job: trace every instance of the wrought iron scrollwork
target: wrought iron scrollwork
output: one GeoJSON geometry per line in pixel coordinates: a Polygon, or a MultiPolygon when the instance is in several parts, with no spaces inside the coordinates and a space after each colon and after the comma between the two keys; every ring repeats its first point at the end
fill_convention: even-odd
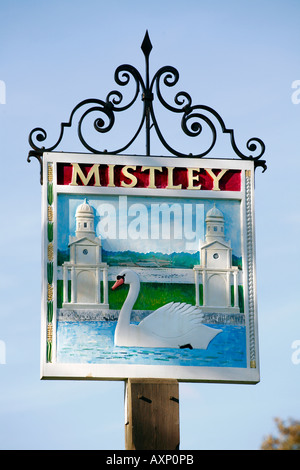
{"type": "Polygon", "coordinates": [[[29,135],[29,143],[31,147],[27,160],[30,161],[33,156],[39,160],[41,167],[41,183],[42,181],[42,152],[50,152],[57,149],[63,138],[65,129],[72,126],[75,113],[82,111],[78,124],[78,136],[81,143],[89,152],[100,154],[106,153],[115,154],[120,154],[130,147],[137,138],[144,126],[146,131],[146,155],[150,157],[150,130],[154,129],[162,145],[173,155],[179,157],[194,157],[201,158],[208,155],[213,149],[217,141],[218,129],[224,134],[229,134],[232,149],[238,157],[244,160],[253,160],[255,167],[259,166],[266,170],[266,161],[261,159],[265,151],[265,145],[261,139],[254,137],[248,140],[246,144],[247,152],[243,153],[236,145],[233,129],[227,129],[221,116],[212,108],[205,105],[193,105],[191,96],[186,92],[181,91],[175,95],[173,105],[164,98],[162,91],[162,84],[167,87],[173,87],[179,82],[179,72],[173,66],[164,66],[157,71],[150,82],[149,71],[149,56],[153,48],[147,31],[141,47],[145,57],[145,82],[137,69],[131,65],[125,64],[120,66],[116,69],[114,78],[117,85],[124,87],[131,82],[135,82],[135,88],[132,99],[126,104],[122,93],[117,90],[111,91],[107,96],[105,101],[98,99],[86,99],[77,104],[72,111],[68,122],[61,123],[60,135],[56,143],[50,146],[40,145],[45,143],[47,139],[47,132],[41,128],[34,128],[29,135]],[[143,108],[137,129],[127,144],[110,150],[97,148],[88,143],[83,134],[83,124],[86,118],[93,113],[98,113],[98,117],[94,121],[94,129],[101,134],[109,132],[114,126],[116,113],[125,111],[133,106],[140,95],[142,99],[143,108]],[[210,130],[211,140],[205,149],[198,153],[188,154],[180,152],[171,146],[167,141],[160,129],[153,104],[155,95],[162,107],[173,113],[181,114],[181,128],[184,134],[189,137],[197,137],[201,135],[204,124],[210,130]]]}

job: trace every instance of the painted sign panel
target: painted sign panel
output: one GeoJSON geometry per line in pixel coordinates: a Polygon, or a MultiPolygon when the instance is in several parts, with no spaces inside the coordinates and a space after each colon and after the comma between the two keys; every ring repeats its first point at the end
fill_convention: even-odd
{"type": "Polygon", "coordinates": [[[43,189],[43,266],[41,372],[42,378],[75,378],[121,380],[129,377],[171,378],[188,381],[255,383],[259,381],[257,338],[257,314],[255,279],[253,162],[219,159],[206,159],[46,153],[43,157],[44,182],[43,189]]]}

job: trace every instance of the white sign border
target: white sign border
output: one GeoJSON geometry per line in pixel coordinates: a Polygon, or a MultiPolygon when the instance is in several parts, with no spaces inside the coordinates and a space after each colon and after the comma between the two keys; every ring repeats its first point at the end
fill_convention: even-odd
{"type": "MultiPolygon", "coordinates": [[[[62,152],[43,153],[43,164],[44,184],[42,190],[42,277],[41,360],[41,379],[124,380],[128,378],[147,378],[174,379],[187,382],[241,383],[256,384],[260,381],[258,346],[258,329],[257,312],[255,234],[254,207],[254,162],[249,160],[223,159],[201,159],[193,158],[129,156],[122,155],[66,153],[62,152]],[[123,165],[168,166],[217,169],[224,168],[241,170],[241,191],[216,191],[176,190],[168,189],[168,196],[182,196],[183,192],[186,197],[193,198],[235,199],[241,201],[242,221],[242,237],[244,276],[244,289],[247,345],[247,368],[220,367],[182,366],[95,364],[64,364],[55,362],[56,342],[56,309],[53,307],[53,319],[50,325],[47,319],[47,302],[50,297],[56,306],[56,283],[57,250],[53,249],[57,244],[56,208],[57,204],[57,194],[64,193],[82,193],[82,186],[57,185],[56,163],[60,162],[69,163],[94,164],[98,163],[123,165]],[[47,267],[49,248],[47,224],[49,217],[53,219],[53,240],[52,244],[53,270],[52,286],[48,286],[47,267]],[[47,188],[50,177],[53,189],[53,197],[50,212],[49,208],[47,188]],[[49,347],[49,338],[51,343],[53,362],[47,362],[47,342],[49,347]],[[49,163],[53,170],[48,173],[49,163]]],[[[84,194],[98,194],[102,192],[106,194],[158,196],[166,196],[166,189],[116,188],[84,186],[84,194]]]]}

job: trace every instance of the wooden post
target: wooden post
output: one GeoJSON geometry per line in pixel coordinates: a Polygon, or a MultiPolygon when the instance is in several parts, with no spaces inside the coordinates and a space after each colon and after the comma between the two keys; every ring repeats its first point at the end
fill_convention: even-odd
{"type": "Polygon", "coordinates": [[[176,380],[142,379],[131,379],[129,378],[125,384],[125,450],[179,450],[179,385],[176,380]]]}

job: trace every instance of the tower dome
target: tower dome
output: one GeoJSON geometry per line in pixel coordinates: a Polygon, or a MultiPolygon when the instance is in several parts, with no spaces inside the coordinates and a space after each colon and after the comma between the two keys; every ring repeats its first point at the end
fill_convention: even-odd
{"type": "Polygon", "coordinates": [[[220,220],[224,220],[224,218],[223,214],[220,210],[216,208],[215,203],[213,207],[213,208],[208,211],[206,215],[206,221],[208,221],[210,219],[217,220],[222,221],[220,220]]]}
{"type": "Polygon", "coordinates": [[[75,218],[76,216],[76,237],[84,237],[95,238],[94,219],[94,212],[92,207],[88,203],[86,198],[83,203],[79,205],[76,211],[75,218]]]}
{"type": "Polygon", "coordinates": [[[225,237],[224,232],[224,215],[214,204],[213,208],[207,212],[205,221],[206,223],[206,241],[208,242],[216,240],[224,241],[225,237]]]}
{"type": "Polygon", "coordinates": [[[84,201],[81,205],[79,205],[76,211],[76,217],[82,215],[90,213],[91,214],[94,216],[93,210],[91,206],[88,203],[86,197],[84,201]]]}

